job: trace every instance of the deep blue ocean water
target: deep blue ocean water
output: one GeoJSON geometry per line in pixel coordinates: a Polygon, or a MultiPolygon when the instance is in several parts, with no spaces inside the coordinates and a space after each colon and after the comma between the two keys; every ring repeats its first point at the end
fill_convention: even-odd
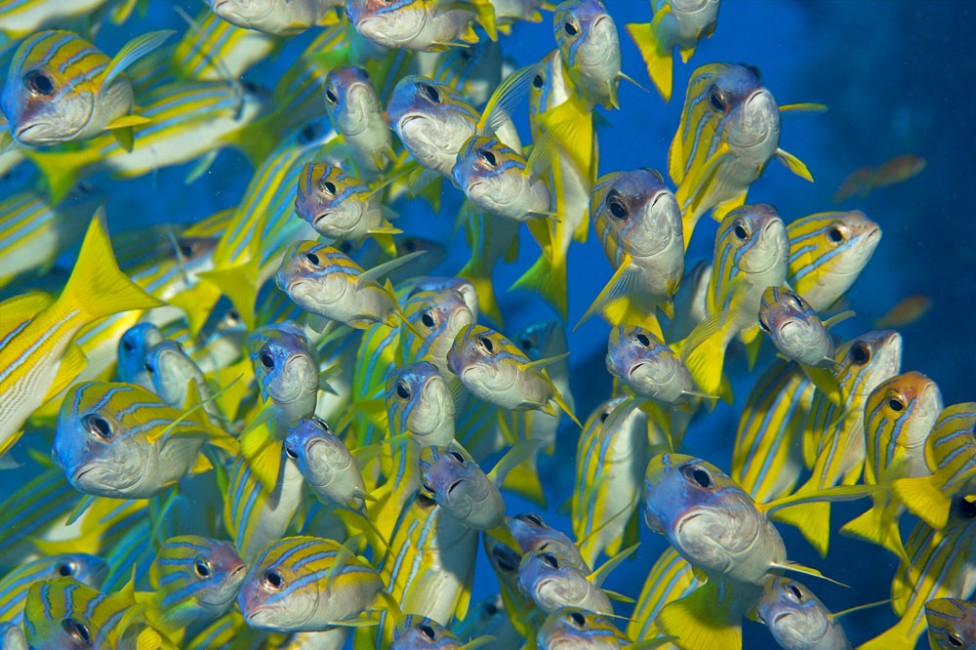
{"type": "MultiPolygon", "coordinates": [[[[702,43],[688,65],[676,65],[672,103],[625,82],[621,86],[620,111],[601,111],[607,123],[600,127],[600,173],[646,167],[665,170],[669,143],[677,126],[686,82],[695,67],[715,61],[756,64],[779,103],[822,102],[830,108],[825,114],[792,114],[784,117],[781,146],[805,161],[817,180],[809,185],[774,162],[750,191],[749,201],[774,203],[785,220],[836,208],[831,197],[844,177],[854,169],[908,153],[924,157],[929,165],[917,178],[841,204],[842,209],[863,209],[885,231],[880,246],[847,299],[857,316],[836,328],[843,338],[871,329],[871,321],[906,295],[920,293],[932,298],[932,310],[919,321],[900,330],[904,338],[903,371],[918,370],[938,381],[946,405],[976,398],[972,378],[976,309],[976,228],[970,213],[974,185],[973,124],[976,117],[976,50],[970,44],[976,21],[976,3],[961,0],[924,3],[892,0],[724,0],[716,34],[702,43]]],[[[240,154],[225,149],[209,172],[189,187],[182,182],[192,164],[129,181],[101,182],[112,194],[107,211],[111,231],[160,222],[191,222],[238,203],[253,169],[240,154]]],[[[832,611],[886,598],[896,563],[893,557],[871,546],[834,535],[828,557],[822,560],[791,528],[781,526],[791,558],[851,585],[850,589],[804,579],[832,611]]],[[[754,378],[740,358],[730,360],[737,400],[697,418],[685,440],[689,451],[728,470],[737,419],[754,378]]],[[[573,391],[581,420],[608,395],[611,385],[603,364],[608,326],[593,318],[570,336],[573,391]]],[[[468,257],[461,232],[451,237],[460,193],[447,189],[442,214],[433,218],[424,204],[397,204],[400,228],[451,244],[438,274],[454,274],[468,257]]],[[[538,255],[534,242],[524,233],[519,261],[497,268],[495,280],[509,333],[554,314],[532,294],[504,291],[538,255]]],[[[570,249],[570,325],[574,325],[612,272],[594,237],[570,249]]],[[[568,498],[574,479],[571,469],[577,430],[565,422],[556,456],[540,465],[551,508],[544,515],[549,523],[568,531],[570,521],[556,509],[568,498]]],[[[178,5],[194,15],[201,3],[152,0],[147,18],[104,28],[96,42],[109,53],[137,33],[152,29],[185,27],[171,7],[178,5]]],[[[640,550],[609,579],[607,587],[636,598],[646,573],[666,542],[644,528],[640,550]]],[[[520,24],[504,43],[504,53],[522,65],[538,60],[553,47],[550,13],[541,24],[520,24]]],[[[855,646],[896,622],[885,606],[845,617],[844,624],[855,646]]],[[[277,57],[250,70],[244,77],[270,85],[310,39],[307,34],[293,39],[277,57]]],[[[622,33],[624,23],[648,21],[649,9],[645,0],[607,0],[607,5],[622,33]]],[[[716,222],[703,218],[689,250],[688,263],[711,255],[716,222]]],[[[651,89],[636,47],[621,33],[624,72],[651,89]]],[[[486,559],[480,556],[476,574],[474,601],[496,591],[496,580],[486,559]]],[[[745,648],[775,648],[767,631],[755,623],[744,624],[745,648]]],[[[864,507],[855,504],[834,506],[834,530],[864,507]]],[[[531,511],[533,506],[508,495],[509,514],[531,511]]]]}

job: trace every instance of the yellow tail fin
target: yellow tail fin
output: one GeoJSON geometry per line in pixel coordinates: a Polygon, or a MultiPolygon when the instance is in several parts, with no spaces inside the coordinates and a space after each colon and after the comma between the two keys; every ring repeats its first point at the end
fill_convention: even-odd
{"type": "Polygon", "coordinates": [[[898,506],[894,507],[882,496],[873,504],[871,509],[849,522],[840,529],[841,534],[861,539],[885,548],[894,554],[907,564],[909,559],[902,543],[898,526],[898,506]]]}
{"type": "Polygon", "coordinates": [[[671,602],[661,610],[656,619],[656,624],[665,634],[677,637],[674,644],[683,650],[740,650],[742,646],[742,637],[740,617],[728,607],[722,607],[718,585],[712,580],[685,597],[671,602]]]}
{"type": "Polygon", "coordinates": [[[924,521],[930,526],[936,529],[944,528],[948,521],[951,504],[951,498],[940,490],[942,482],[938,480],[938,475],[924,477],[896,479],[891,486],[894,496],[905,505],[907,509],[924,521]]]}
{"type": "Polygon", "coordinates": [[[921,609],[912,608],[891,628],[874,638],[859,646],[857,650],[885,650],[910,649],[915,647],[916,641],[925,628],[924,616],[921,609]]]}
{"type": "Polygon", "coordinates": [[[499,327],[503,327],[502,315],[496,298],[490,270],[479,269],[469,262],[458,272],[457,277],[468,280],[475,288],[479,303],[479,312],[499,327]]]}
{"type": "Polygon", "coordinates": [[[818,552],[822,557],[826,557],[829,546],[830,524],[830,505],[826,503],[808,503],[782,509],[772,515],[775,520],[796,527],[807,540],[818,552]]]}
{"type": "Polygon", "coordinates": [[[665,102],[669,102],[672,95],[673,83],[673,61],[672,52],[662,52],[659,42],[655,36],[652,23],[645,23],[641,24],[627,24],[626,28],[637,47],[646,65],[649,76],[665,102]]]}
{"type": "Polygon", "coordinates": [[[704,393],[710,395],[720,395],[723,387],[723,372],[725,351],[731,338],[731,331],[734,324],[734,318],[725,319],[723,314],[715,314],[699,324],[679,346],[682,358],[690,373],[696,386],[704,393]]]}
{"type": "Polygon", "coordinates": [[[567,273],[565,256],[560,264],[556,264],[550,257],[543,253],[529,269],[511,286],[509,290],[522,289],[532,291],[544,298],[556,311],[563,321],[567,320],[568,310],[567,273]]]}

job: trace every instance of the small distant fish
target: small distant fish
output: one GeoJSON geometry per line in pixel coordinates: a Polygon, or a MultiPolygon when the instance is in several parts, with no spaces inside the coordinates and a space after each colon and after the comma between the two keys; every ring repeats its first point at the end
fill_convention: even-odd
{"type": "Polygon", "coordinates": [[[976,603],[959,599],[947,598],[930,600],[925,606],[925,615],[928,626],[928,639],[930,646],[933,650],[953,650],[957,648],[976,648],[976,603]]]}
{"type": "Polygon", "coordinates": [[[313,26],[321,26],[333,24],[339,19],[335,11],[342,6],[342,0],[207,0],[213,12],[222,19],[239,27],[281,36],[298,34],[313,26]]]}
{"type": "Polygon", "coordinates": [[[396,630],[390,650],[467,650],[470,646],[465,644],[448,629],[436,621],[427,617],[408,615],[396,630]]]}
{"type": "Polygon", "coordinates": [[[756,606],[756,613],[760,623],[765,624],[779,645],[785,650],[850,650],[852,646],[838,620],[809,589],[799,582],[781,577],[773,577],[765,585],[763,593],[756,606]]]}
{"type": "Polygon", "coordinates": [[[833,197],[834,202],[838,203],[855,195],[862,199],[878,188],[907,181],[922,172],[928,164],[924,158],[916,155],[907,154],[890,159],[876,168],[866,167],[859,168],[850,174],[842,183],[833,197]]]}
{"type": "Polygon", "coordinates": [[[920,294],[914,294],[904,298],[885,313],[874,321],[874,327],[879,329],[904,327],[916,322],[924,317],[932,307],[932,299],[928,296],[920,294]]]}
{"type": "Polygon", "coordinates": [[[653,19],[650,23],[625,25],[627,30],[637,46],[647,66],[648,74],[665,102],[669,102],[672,94],[673,66],[673,50],[678,47],[683,63],[687,63],[694,54],[697,44],[704,38],[711,37],[717,25],[720,0],[651,0],[653,19]]]}
{"type": "Polygon", "coordinates": [[[373,42],[386,47],[432,52],[441,51],[450,47],[457,41],[464,43],[476,43],[479,39],[471,24],[476,21],[484,27],[494,41],[497,37],[494,10],[489,0],[409,0],[393,5],[373,0],[346,0],[346,15],[358,33],[373,42]]]}
{"type": "Polygon", "coordinates": [[[134,102],[132,87],[124,72],[125,68],[158,47],[175,32],[159,31],[143,34],[128,42],[112,60],[89,42],[69,31],[53,30],[36,33],[21,43],[11,62],[0,102],[13,136],[20,143],[31,146],[45,146],[92,138],[106,130],[112,130],[125,148],[132,150],[132,127],[147,122],[146,118],[133,114],[134,102]]]}
{"type": "MultiPolygon", "coordinates": [[[[455,88],[474,106],[484,105],[502,80],[502,55],[500,43],[492,40],[482,40],[465,48],[452,48],[440,54],[431,75],[438,80],[455,88]]],[[[498,0],[492,2],[496,7],[496,16],[500,21],[503,16],[498,10],[498,0]]],[[[527,4],[538,0],[528,0],[527,4]]]]}

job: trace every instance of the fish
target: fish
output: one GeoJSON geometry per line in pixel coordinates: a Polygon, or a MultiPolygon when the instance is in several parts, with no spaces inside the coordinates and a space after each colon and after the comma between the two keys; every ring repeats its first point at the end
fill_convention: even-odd
{"type": "Polygon", "coordinates": [[[293,536],[274,541],[258,557],[249,569],[237,597],[238,604],[248,625],[255,628],[282,632],[319,631],[333,625],[354,624],[364,611],[371,606],[383,587],[380,577],[367,561],[336,541],[308,536],[293,536]]]}
{"type": "Polygon", "coordinates": [[[159,548],[150,570],[150,585],[154,591],[137,595],[137,600],[146,599],[148,610],[147,615],[154,624],[174,639],[189,625],[199,622],[208,622],[221,616],[233,606],[247,569],[231,543],[196,535],[171,537],[159,548]]]}
{"type": "MultiPolygon", "coordinates": [[[[483,105],[487,103],[492,93],[502,81],[502,55],[500,42],[483,39],[464,48],[451,48],[439,54],[430,74],[431,77],[454,88],[473,106],[483,105]]],[[[496,8],[496,20],[501,22],[504,18],[496,0],[493,4],[496,8]]]]}
{"type": "Polygon", "coordinates": [[[907,181],[922,172],[927,165],[927,161],[922,157],[910,154],[906,154],[892,158],[876,168],[868,167],[859,168],[846,177],[832,199],[837,203],[853,196],[857,196],[863,199],[876,189],[907,181]]]}
{"type": "Polygon", "coordinates": [[[175,408],[181,408],[185,406],[192,406],[194,400],[198,398],[204,411],[209,417],[211,422],[226,429],[230,429],[229,424],[214,401],[214,396],[204,374],[197,364],[191,359],[178,343],[168,340],[151,347],[145,358],[145,367],[152,380],[154,392],[166,403],[175,408]]]}
{"type": "Polygon", "coordinates": [[[939,416],[925,442],[925,458],[930,474],[919,477],[897,478],[892,484],[893,495],[914,514],[936,530],[944,528],[949,518],[951,501],[956,495],[967,495],[976,493],[976,445],[972,437],[976,429],[976,403],[966,402],[946,407],[939,416]]]}
{"type": "Polygon", "coordinates": [[[695,574],[690,564],[671,546],[667,546],[649,571],[626,629],[627,637],[634,639],[647,639],[660,632],[655,622],[660,611],[668,603],[688,596],[703,584],[695,574]]]}
{"type": "Polygon", "coordinates": [[[236,26],[210,11],[208,6],[192,19],[185,35],[175,47],[169,58],[169,68],[178,79],[223,80],[237,78],[274,51],[278,41],[269,34],[236,26]]]}
{"type": "Polygon", "coordinates": [[[539,410],[550,415],[556,415],[560,409],[582,428],[577,419],[544,370],[550,359],[539,361],[530,361],[517,346],[501,334],[486,327],[478,325],[469,325],[459,332],[448,355],[448,366],[459,378],[466,389],[478,398],[509,410],[539,410]]]}
{"type": "Polygon", "coordinates": [[[521,642],[522,638],[509,621],[502,595],[499,593],[489,597],[471,609],[466,617],[462,620],[455,620],[450,629],[457,636],[472,643],[483,637],[493,637],[493,641],[489,640],[482,645],[493,650],[500,650],[504,648],[513,647],[521,642]]]}
{"type": "MultiPolygon", "coordinates": [[[[902,354],[902,338],[897,332],[890,330],[868,332],[846,342],[836,349],[835,356],[838,365],[835,371],[843,401],[837,405],[822,393],[815,394],[803,441],[804,462],[811,470],[811,476],[793,494],[801,495],[838,485],[853,485],[861,477],[866,451],[864,405],[871,392],[881,383],[899,372],[902,354]]],[[[795,526],[823,557],[829,546],[830,507],[828,503],[805,503],[776,513],[777,520],[795,526]]]]}
{"type": "Polygon", "coordinates": [[[407,615],[395,632],[391,650],[460,650],[471,646],[465,644],[447,628],[435,621],[426,617],[407,615]]]}
{"type": "Polygon", "coordinates": [[[288,322],[261,327],[247,337],[246,347],[262,397],[273,405],[274,433],[278,439],[282,438],[286,429],[300,419],[309,417],[314,413],[320,381],[319,376],[319,363],[316,352],[303,332],[293,324],[288,322]]]}
{"type": "Polygon", "coordinates": [[[238,444],[232,437],[195,417],[184,417],[185,413],[168,405],[155,395],[135,385],[104,382],[86,382],[76,386],[66,395],[59,412],[52,453],[56,461],[65,471],[68,481],[77,489],[89,495],[126,499],[148,498],[177,483],[189,472],[197,473],[211,469],[211,463],[199,453],[204,443],[235,453],[238,444]]]}
{"type": "MultiPolygon", "coordinates": [[[[404,328],[401,333],[400,349],[402,362],[409,363],[420,361],[429,361],[435,365],[449,384],[454,383],[458,380],[449,370],[448,355],[458,333],[476,321],[476,315],[471,309],[464,295],[452,286],[441,289],[434,288],[428,289],[414,288],[403,303],[403,311],[406,321],[412,324],[412,329],[404,328]]],[[[467,281],[460,280],[464,287],[472,287],[467,281]]]]}
{"type": "Polygon", "coordinates": [[[817,313],[825,313],[846,294],[870,260],[881,239],[882,229],[860,211],[817,213],[794,220],[787,225],[787,234],[790,242],[789,263],[786,281],[817,313]]]}
{"type": "Polygon", "coordinates": [[[518,585],[519,568],[522,554],[507,544],[489,535],[483,535],[483,542],[487,557],[500,584],[500,596],[505,618],[512,629],[516,638],[516,644],[533,641],[538,629],[545,617],[531,598],[522,593],[518,585]]]}
{"type": "Polygon", "coordinates": [[[493,271],[499,260],[512,263],[517,258],[519,245],[518,234],[521,225],[518,221],[494,218],[486,211],[478,209],[470,202],[463,203],[458,216],[465,226],[465,238],[471,249],[471,256],[456,276],[467,280],[476,288],[479,312],[497,326],[501,327],[503,323],[502,313],[498,304],[492,278],[493,271]]]}
{"type": "MultiPolygon", "coordinates": [[[[943,401],[938,385],[922,373],[911,371],[887,379],[874,388],[864,404],[864,426],[867,450],[863,482],[888,486],[898,478],[926,476],[928,472],[925,457],[925,443],[943,409],[943,401]]],[[[875,498],[873,508],[841,528],[841,534],[853,536],[882,546],[901,558],[907,559],[898,528],[897,520],[903,509],[898,501],[885,492],[875,498]]]]}
{"type": "Polygon", "coordinates": [[[607,371],[616,378],[639,398],[646,398],[670,407],[691,407],[702,394],[696,391],[690,372],[673,350],[650,332],[640,327],[616,327],[611,330],[606,358],[607,371]]]}
{"type": "Polygon", "coordinates": [[[837,621],[837,616],[828,611],[820,599],[801,583],[787,578],[774,577],[766,583],[756,607],[756,616],[759,622],[765,624],[778,644],[786,650],[849,650],[852,646],[843,628],[837,621]]]}
{"type": "Polygon", "coordinates": [[[150,391],[154,391],[153,379],[146,367],[146,359],[150,350],[165,339],[161,331],[154,323],[145,322],[132,325],[119,339],[117,357],[117,372],[119,380],[124,383],[134,384],[150,391]]]}
{"type": "Polygon", "coordinates": [[[511,517],[506,517],[506,524],[519,545],[523,554],[535,551],[550,551],[554,553],[561,559],[563,564],[567,564],[577,568],[585,575],[589,575],[593,571],[583,558],[576,544],[564,533],[548,525],[539,514],[531,513],[522,513],[511,517]]]}
{"type": "Polygon", "coordinates": [[[697,68],[690,79],[680,124],[669,149],[668,160],[669,175],[677,187],[675,195],[682,210],[684,241],[686,249],[699,218],[711,209],[714,220],[722,222],[730,211],[744,205],[749,188],[760,176],[771,159],[776,157],[798,176],[812,182],[812,177],[803,162],[779,147],[781,108],[762,82],[758,69],[752,66],[715,63],[697,68]]]}
{"type": "Polygon", "coordinates": [[[532,599],[542,612],[548,614],[566,607],[572,607],[602,614],[613,614],[613,607],[606,593],[599,587],[603,580],[595,574],[588,576],[571,563],[564,563],[553,549],[529,551],[523,554],[518,570],[518,587],[523,594],[532,599]]]}
{"type": "MultiPolygon", "coordinates": [[[[5,5],[0,13],[0,22],[3,26],[0,33],[12,38],[36,33],[39,29],[53,23],[67,21],[90,12],[96,12],[103,9],[107,0],[77,0],[67,3],[56,0],[40,0],[36,2],[15,2],[5,5]]],[[[126,20],[136,3],[128,0],[120,2],[107,3],[113,5],[111,15],[113,22],[120,23],[126,20]]]]}
{"type": "Polygon", "coordinates": [[[129,65],[157,48],[176,32],[165,30],[145,33],[130,41],[112,58],[75,33],[63,30],[46,30],[31,35],[20,44],[11,61],[0,99],[0,107],[7,120],[11,134],[16,141],[26,146],[48,146],[74,141],[87,140],[107,130],[112,131],[123,147],[132,151],[132,127],[146,122],[147,118],[134,113],[134,98],[131,85],[124,72],[129,65]]]}
{"type": "MultiPolygon", "coordinates": [[[[551,213],[549,189],[538,174],[539,157],[526,159],[495,137],[473,136],[462,145],[451,173],[454,182],[475,206],[495,216],[521,221],[548,217],[551,213]]],[[[542,147],[533,150],[544,152],[542,147]]]]}
{"type": "Polygon", "coordinates": [[[607,259],[616,271],[581,320],[598,310],[613,325],[627,324],[654,327],[646,313],[657,307],[673,317],[672,299],[677,291],[684,269],[684,252],[686,247],[682,232],[680,209],[673,194],[666,186],[660,173],[654,170],[644,169],[605,175],[596,182],[591,205],[591,218],[607,259]]]}
{"type": "Polygon", "coordinates": [[[738,336],[746,345],[753,365],[761,344],[760,331],[757,318],[763,293],[768,286],[777,286],[786,281],[790,245],[785,226],[775,208],[767,203],[740,207],[729,212],[719,226],[714,247],[714,260],[706,302],[707,317],[680,345],[681,355],[697,386],[707,395],[728,395],[730,389],[723,387],[723,370],[725,351],[732,338],[738,336]]]}
{"type": "Polygon", "coordinates": [[[317,418],[302,418],[291,426],[283,444],[284,454],[295,463],[305,480],[320,500],[355,510],[362,510],[367,494],[363,477],[353,457],[340,439],[333,434],[327,423],[317,418]]]}
{"type": "Polygon", "coordinates": [[[384,47],[430,52],[443,51],[458,41],[462,43],[476,43],[479,39],[471,23],[476,22],[484,28],[492,40],[497,40],[494,10],[489,0],[463,0],[452,2],[445,0],[410,0],[392,5],[372,0],[346,0],[346,14],[350,22],[361,36],[384,47]]]}
{"type": "Polygon", "coordinates": [[[278,36],[289,36],[301,33],[313,26],[323,26],[333,24],[339,20],[335,12],[343,3],[339,0],[207,0],[211,10],[221,19],[239,27],[258,31],[278,36]]]}
{"type": "Polygon", "coordinates": [[[607,108],[619,108],[618,89],[620,80],[627,77],[621,71],[621,56],[617,29],[614,21],[601,0],[567,0],[559,4],[553,16],[553,31],[557,46],[566,64],[568,72],[581,98],[591,107],[601,105],[607,108]]]}
{"type": "Polygon", "coordinates": [[[33,584],[50,580],[60,577],[69,577],[91,588],[98,588],[108,569],[107,563],[103,559],[96,556],[82,553],[76,553],[43,557],[19,566],[0,578],[0,624],[10,623],[18,625],[22,622],[25,604],[29,589],[33,584]]]}
{"type": "Polygon", "coordinates": [[[717,26],[720,0],[650,0],[654,19],[649,23],[634,23],[626,25],[626,29],[637,46],[646,65],[649,76],[659,93],[666,103],[670,101],[673,84],[673,53],[675,48],[679,49],[683,64],[687,63],[693,55],[698,44],[702,40],[712,36],[717,26]]]}
{"type": "Polygon", "coordinates": [[[356,66],[341,66],[330,69],[326,76],[324,96],[326,109],[336,131],[340,133],[352,152],[360,175],[367,180],[383,170],[388,164],[396,159],[389,127],[386,122],[380,102],[367,70],[356,66]]]}
{"type": "Polygon", "coordinates": [[[961,647],[971,647],[976,646],[976,619],[973,602],[950,598],[942,598],[929,601],[925,606],[925,614],[928,627],[928,639],[931,649],[942,650],[961,647]]]}
{"type": "Polygon", "coordinates": [[[119,312],[160,307],[163,303],[136,285],[119,270],[107,235],[104,212],[98,212],[89,226],[76,263],[62,293],[56,300],[35,291],[0,302],[3,321],[0,325],[0,347],[4,352],[4,368],[0,373],[0,457],[18,440],[28,416],[46,401],[68,386],[88,363],[83,353],[71,343],[80,329],[102,318],[119,312]]]}
{"type": "Polygon", "coordinates": [[[454,398],[447,383],[436,366],[428,361],[420,361],[395,368],[388,377],[385,396],[391,434],[398,436],[408,433],[421,446],[445,446],[455,439],[455,418],[456,414],[454,398]]]}
{"type": "Polygon", "coordinates": [[[879,329],[903,327],[915,323],[926,315],[932,307],[932,298],[919,294],[914,294],[904,298],[885,313],[874,321],[874,326],[879,329]]]}
{"type": "Polygon", "coordinates": [[[585,609],[568,607],[549,614],[539,631],[537,642],[539,650],[556,650],[560,648],[583,650],[613,650],[631,645],[629,639],[614,626],[610,619],[585,609]]]}

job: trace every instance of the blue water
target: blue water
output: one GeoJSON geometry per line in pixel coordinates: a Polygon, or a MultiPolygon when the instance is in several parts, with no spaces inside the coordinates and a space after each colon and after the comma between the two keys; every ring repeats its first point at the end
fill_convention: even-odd
{"type": "MultiPolygon", "coordinates": [[[[851,170],[909,153],[924,157],[929,165],[917,178],[841,204],[844,209],[862,208],[884,231],[882,243],[847,299],[857,316],[836,329],[843,338],[871,329],[871,321],[906,295],[920,293],[932,298],[932,310],[919,321],[900,330],[904,339],[903,371],[918,370],[938,381],[946,405],[973,399],[976,280],[976,221],[970,217],[973,190],[976,51],[969,45],[976,22],[976,3],[963,1],[919,2],[880,0],[724,0],[716,34],[701,44],[689,65],[676,65],[673,101],[665,106],[656,92],[622,83],[619,111],[601,111],[607,122],[600,128],[600,173],[646,167],[665,169],[669,144],[678,123],[686,81],[695,67],[712,61],[745,62],[760,67],[764,82],[780,103],[821,102],[830,108],[825,114],[792,114],[784,117],[781,146],[805,161],[817,180],[810,185],[774,162],[750,191],[749,201],[774,203],[786,222],[807,214],[835,209],[831,196],[851,170]]],[[[107,212],[111,231],[158,222],[191,222],[237,204],[250,178],[251,168],[241,154],[225,149],[209,172],[189,187],[182,182],[192,164],[129,181],[101,181],[112,193],[107,212]]],[[[833,611],[887,598],[896,561],[877,548],[834,535],[827,558],[822,560],[791,528],[781,527],[791,558],[850,584],[850,589],[804,580],[833,611]]],[[[747,374],[741,359],[731,359],[736,405],[723,404],[695,421],[686,439],[688,450],[728,470],[738,414],[755,374],[747,374]]],[[[581,420],[610,393],[603,361],[608,326],[593,318],[570,336],[573,391],[581,420]]],[[[469,256],[461,233],[451,236],[460,193],[448,189],[440,217],[407,203],[392,206],[403,216],[397,226],[444,242],[450,254],[437,273],[454,274],[469,256]]],[[[532,294],[503,292],[538,255],[537,248],[525,232],[518,262],[498,267],[495,278],[508,333],[553,314],[532,294]]],[[[570,249],[570,325],[575,324],[612,272],[595,238],[570,249]]],[[[550,507],[544,514],[548,522],[568,532],[569,520],[556,509],[567,500],[574,479],[571,468],[577,430],[570,424],[562,429],[556,457],[541,464],[550,507]]],[[[194,15],[201,3],[153,1],[146,19],[103,28],[96,42],[110,53],[135,34],[165,27],[185,29],[171,7],[178,5],[194,15]]],[[[647,571],[666,543],[644,528],[639,553],[611,576],[607,587],[636,598],[647,571]]],[[[553,48],[550,13],[541,25],[519,24],[503,46],[520,66],[538,60],[553,48]]],[[[844,625],[855,646],[896,622],[886,606],[845,617],[844,625]]],[[[293,39],[278,56],[255,67],[244,77],[270,85],[311,38],[307,34],[293,39]]],[[[621,31],[625,23],[648,21],[648,1],[608,0],[607,5],[621,31]]],[[[688,262],[711,256],[716,223],[702,219],[689,250],[688,262]]],[[[635,46],[622,33],[623,71],[652,89],[635,46]]],[[[481,556],[476,572],[475,602],[498,588],[489,564],[481,556]]],[[[765,628],[748,622],[744,626],[744,648],[776,648],[765,628]]],[[[864,507],[856,504],[834,506],[834,530],[864,507]]],[[[508,495],[509,514],[533,510],[533,506],[508,495]]]]}

